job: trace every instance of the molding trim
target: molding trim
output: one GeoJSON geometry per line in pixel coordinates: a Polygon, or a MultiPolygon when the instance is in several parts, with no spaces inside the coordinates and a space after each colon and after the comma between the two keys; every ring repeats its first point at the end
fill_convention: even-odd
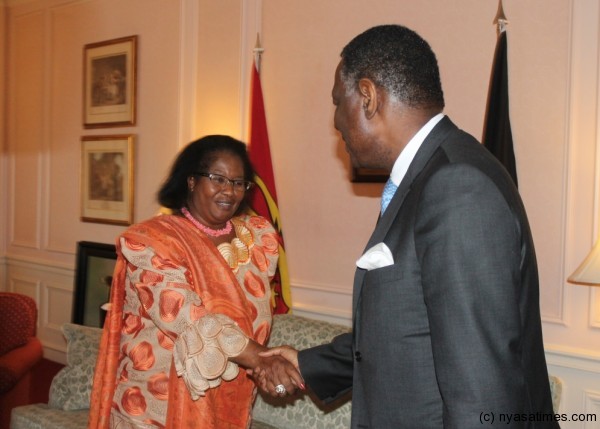
{"type": "Polygon", "coordinates": [[[260,34],[261,44],[263,40],[262,33],[262,0],[242,0],[242,7],[240,51],[240,73],[239,80],[240,84],[239,111],[241,140],[248,142],[250,130],[249,129],[250,112],[251,72],[254,59],[254,49],[257,35],[260,34]]]}
{"type": "Polygon", "coordinates": [[[597,415],[600,411],[600,391],[596,390],[590,390],[586,389],[583,393],[584,397],[584,409],[585,413],[590,414],[597,415]]]}
{"type": "Polygon", "coordinates": [[[73,265],[66,264],[53,261],[50,261],[34,257],[8,254],[5,259],[5,265],[8,267],[15,267],[35,269],[66,275],[74,275],[75,269],[73,265]]]}
{"type": "Polygon", "coordinates": [[[590,294],[589,320],[589,328],[596,329],[600,329],[600,294],[597,288],[593,288],[590,294]]]}
{"type": "Polygon", "coordinates": [[[568,300],[567,295],[566,280],[567,276],[566,264],[567,244],[569,237],[568,221],[570,204],[569,181],[571,158],[571,145],[570,147],[572,128],[571,121],[574,100],[573,91],[573,63],[574,49],[574,44],[576,25],[574,20],[577,15],[574,10],[574,1],[570,0],[570,15],[569,19],[570,25],[568,49],[569,65],[567,78],[569,83],[564,95],[567,108],[566,115],[566,127],[562,137],[563,145],[563,150],[561,202],[561,209],[560,216],[561,224],[559,240],[560,246],[560,265],[559,270],[560,276],[557,280],[559,286],[556,294],[558,299],[558,306],[557,313],[551,316],[544,316],[542,313],[542,322],[566,326],[566,309],[568,300]]]}
{"type": "Polygon", "coordinates": [[[351,305],[353,290],[342,289],[336,286],[320,284],[297,283],[292,280],[291,290],[292,292],[292,311],[296,314],[315,319],[328,321],[347,326],[351,326],[352,320],[352,312],[351,305]]]}
{"type": "MultiPolygon", "coordinates": [[[[586,254],[580,251],[587,246],[591,249],[598,234],[600,209],[600,144],[598,133],[600,118],[598,112],[600,105],[599,66],[598,62],[600,47],[598,40],[598,26],[600,11],[596,0],[571,0],[571,28],[569,48],[570,65],[569,70],[569,98],[567,115],[568,127],[568,149],[564,155],[567,162],[568,174],[564,182],[567,194],[564,218],[563,263],[561,269],[563,278],[562,317],[566,320],[571,320],[577,307],[574,301],[578,300],[581,294],[566,286],[567,269],[574,270],[586,254]]],[[[587,299],[590,300],[588,326],[592,326],[600,317],[596,312],[593,296],[589,294],[587,299]]]]}
{"type": "Polygon", "coordinates": [[[294,314],[301,315],[310,318],[321,320],[329,320],[342,325],[351,326],[352,320],[352,316],[349,311],[345,311],[329,307],[310,305],[299,304],[297,305],[292,305],[292,310],[294,314]]]}
{"type": "MultiPolygon", "coordinates": [[[[600,135],[599,131],[600,127],[600,69],[598,63],[600,56],[600,44],[597,37],[592,40],[585,41],[595,47],[596,59],[595,65],[596,103],[596,121],[594,125],[595,139],[594,183],[593,228],[593,244],[600,238],[599,234],[600,230],[600,135]]],[[[589,295],[590,304],[589,311],[589,324],[590,328],[600,328],[600,320],[599,299],[600,295],[596,293],[595,288],[591,288],[593,289],[589,295]]],[[[600,20],[600,9],[596,8],[596,15],[595,24],[596,36],[598,35],[598,27],[600,20]]]]}
{"type": "MultiPolygon", "coordinates": [[[[568,325],[567,324],[564,318],[564,313],[561,309],[562,316],[561,314],[561,317],[546,317],[542,315],[541,320],[544,323],[552,324],[566,327],[568,325]]],[[[563,296],[561,299],[561,308],[564,308],[564,297],[565,293],[563,291],[563,296]]],[[[560,290],[564,291],[564,287],[560,290]]]]}
{"type": "Polygon", "coordinates": [[[545,353],[548,366],[549,365],[580,370],[600,374],[600,352],[596,352],[583,349],[579,349],[551,344],[545,345],[545,353]]]}
{"type": "Polygon", "coordinates": [[[197,0],[181,0],[180,11],[181,26],[180,33],[179,96],[179,115],[178,119],[179,123],[178,136],[179,147],[181,148],[196,137],[196,128],[195,126],[197,106],[196,98],[197,94],[198,66],[198,25],[199,3],[197,0]]]}
{"type": "Polygon", "coordinates": [[[322,284],[318,284],[298,283],[294,282],[291,287],[292,289],[299,288],[297,289],[314,290],[326,293],[331,293],[343,295],[351,297],[353,293],[352,289],[348,290],[349,289],[343,289],[337,286],[328,285],[322,284]]]}

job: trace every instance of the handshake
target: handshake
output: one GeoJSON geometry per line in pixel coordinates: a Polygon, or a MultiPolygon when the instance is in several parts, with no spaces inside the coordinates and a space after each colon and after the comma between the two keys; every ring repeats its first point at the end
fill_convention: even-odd
{"type": "Polygon", "coordinates": [[[247,374],[253,379],[257,386],[263,393],[276,397],[280,397],[294,394],[298,389],[305,390],[304,381],[299,371],[298,358],[298,351],[290,346],[281,346],[269,349],[265,348],[264,350],[258,352],[256,358],[256,364],[246,370],[247,374]]]}

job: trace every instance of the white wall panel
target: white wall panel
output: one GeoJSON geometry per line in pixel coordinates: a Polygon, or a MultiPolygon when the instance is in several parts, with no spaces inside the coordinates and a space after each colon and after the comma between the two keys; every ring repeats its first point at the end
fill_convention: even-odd
{"type": "Polygon", "coordinates": [[[600,291],[596,288],[591,288],[590,293],[589,323],[589,327],[594,330],[600,330],[600,291]]]}
{"type": "Polygon", "coordinates": [[[585,399],[584,414],[580,417],[585,418],[584,425],[584,429],[598,429],[600,426],[600,390],[590,390],[586,389],[584,392],[585,399]]]}
{"type": "Polygon", "coordinates": [[[63,362],[66,345],[61,330],[63,324],[71,321],[74,283],[74,273],[73,269],[60,268],[33,262],[13,259],[8,261],[7,274],[11,291],[25,294],[33,298],[37,302],[38,318],[37,335],[40,339],[44,348],[45,357],[51,356],[56,360],[63,362]]]}
{"type": "Polygon", "coordinates": [[[41,168],[43,132],[43,117],[44,47],[45,25],[43,12],[25,14],[12,21],[9,40],[14,41],[9,53],[9,90],[11,95],[9,105],[9,127],[8,152],[10,161],[9,198],[8,205],[10,212],[10,233],[12,245],[33,248],[40,248],[40,202],[41,168]]]}
{"type": "Polygon", "coordinates": [[[330,321],[348,326],[351,326],[352,310],[352,293],[347,290],[322,284],[308,284],[295,282],[292,286],[292,309],[294,313],[308,317],[313,318],[330,321]]]}
{"type": "Polygon", "coordinates": [[[562,395],[559,412],[567,420],[559,422],[562,429],[600,429],[600,423],[599,395],[598,388],[600,384],[600,354],[593,354],[585,351],[562,348],[546,349],[546,357],[549,373],[560,378],[562,382],[562,395]],[[586,414],[590,415],[582,422],[586,414]]]}
{"type": "Polygon", "coordinates": [[[30,297],[39,303],[39,290],[40,280],[34,276],[33,277],[30,273],[23,272],[19,273],[11,273],[9,276],[9,290],[10,292],[22,294],[30,297]]]}

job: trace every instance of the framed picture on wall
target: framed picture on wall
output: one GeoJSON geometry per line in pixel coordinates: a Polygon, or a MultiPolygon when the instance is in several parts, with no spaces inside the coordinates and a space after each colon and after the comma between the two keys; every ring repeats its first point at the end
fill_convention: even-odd
{"type": "Polygon", "coordinates": [[[384,169],[374,169],[360,168],[352,167],[352,176],[351,181],[356,183],[360,182],[373,183],[384,183],[389,179],[390,172],[384,169]]]}
{"type": "Polygon", "coordinates": [[[84,241],[79,241],[77,245],[76,258],[75,291],[72,312],[72,322],[83,325],[97,327],[103,327],[106,312],[106,305],[109,300],[113,273],[117,257],[115,249],[116,245],[84,241]]]}
{"type": "Polygon", "coordinates": [[[81,220],[85,222],[105,223],[123,225],[130,225],[133,221],[134,191],[134,167],[133,163],[134,147],[134,135],[114,135],[110,136],[82,136],[81,181],[81,220]]]}
{"type": "Polygon", "coordinates": [[[84,45],[83,107],[84,106],[83,118],[84,128],[90,128],[135,125],[136,121],[136,56],[138,39],[136,35],[84,45]]]}

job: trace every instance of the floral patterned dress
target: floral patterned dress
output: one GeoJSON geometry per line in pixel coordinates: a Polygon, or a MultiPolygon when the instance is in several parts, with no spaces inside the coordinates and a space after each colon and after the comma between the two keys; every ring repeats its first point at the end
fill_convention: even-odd
{"type": "Polygon", "coordinates": [[[157,217],[133,226],[120,236],[117,245],[119,257],[111,290],[111,307],[104,330],[99,362],[95,374],[90,427],[145,428],[248,428],[255,387],[245,373],[226,358],[240,354],[250,338],[262,344],[267,341],[271,324],[270,281],[277,267],[279,236],[267,220],[258,216],[244,216],[231,219],[237,236],[229,243],[223,243],[216,247],[209,238],[185,218],[167,215],[157,217]]]}

